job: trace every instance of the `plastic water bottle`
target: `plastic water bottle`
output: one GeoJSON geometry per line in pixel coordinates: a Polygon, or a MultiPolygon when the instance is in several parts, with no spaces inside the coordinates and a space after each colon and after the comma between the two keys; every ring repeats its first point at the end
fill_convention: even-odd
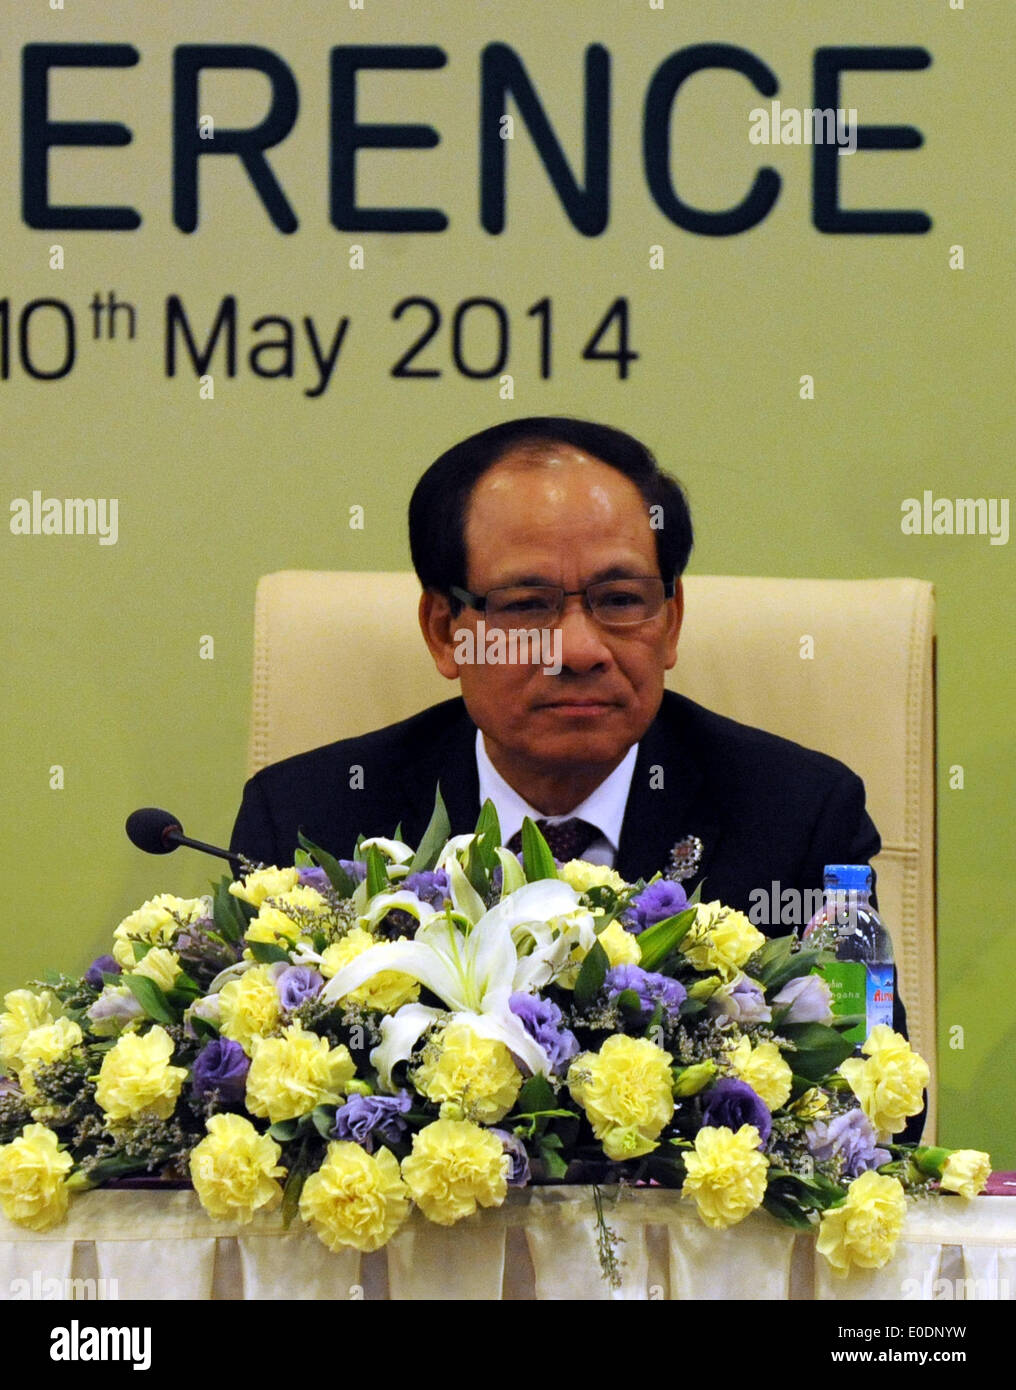
{"type": "Polygon", "coordinates": [[[867,865],[834,865],[824,866],[824,907],[808,924],[804,934],[805,940],[819,927],[832,926],[835,930],[835,961],[819,971],[830,987],[833,1013],[838,1016],[861,1014],[867,1022],[847,1031],[843,1036],[859,1047],[877,1024],[893,1025],[894,1003],[894,973],[892,944],[888,931],[870,902],[872,871],[867,865]]]}

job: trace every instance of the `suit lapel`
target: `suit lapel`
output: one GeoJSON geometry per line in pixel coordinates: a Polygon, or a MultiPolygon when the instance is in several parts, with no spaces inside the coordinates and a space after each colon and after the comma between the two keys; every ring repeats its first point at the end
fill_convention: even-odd
{"type": "Polygon", "coordinates": [[[422,749],[419,760],[411,773],[407,770],[404,786],[399,792],[404,835],[410,844],[417,845],[433,813],[435,790],[439,784],[450,822],[452,835],[468,833],[474,829],[479,809],[478,777],[475,756],[475,727],[460,701],[447,728],[433,740],[429,747],[422,749]]]}
{"type": "Polygon", "coordinates": [[[618,850],[617,869],[627,881],[649,877],[670,867],[670,853],[676,842],[692,834],[703,842],[702,862],[694,875],[683,883],[689,894],[701,876],[708,874],[709,862],[720,829],[712,803],[708,782],[676,697],[665,695],[661,710],[640,743],[618,850]]]}

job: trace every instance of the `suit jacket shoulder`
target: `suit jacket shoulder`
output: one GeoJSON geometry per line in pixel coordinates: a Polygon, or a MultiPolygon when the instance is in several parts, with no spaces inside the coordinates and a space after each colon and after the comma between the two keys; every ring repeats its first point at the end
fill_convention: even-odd
{"type": "Polygon", "coordinates": [[[407,840],[413,844],[421,835],[432,812],[436,785],[440,784],[455,831],[471,828],[476,819],[477,779],[473,749],[475,729],[460,698],[429,708],[410,718],[363,735],[339,741],[288,758],[264,768],[248,781],[231,840],[231,850],[267,863],[291,863],[298,830],[337,856],[350,857],[358,834],[391,836],[400,820],[407,840]],[[461,824],[465,813],[471,818],[467,826],[461,824]]]}

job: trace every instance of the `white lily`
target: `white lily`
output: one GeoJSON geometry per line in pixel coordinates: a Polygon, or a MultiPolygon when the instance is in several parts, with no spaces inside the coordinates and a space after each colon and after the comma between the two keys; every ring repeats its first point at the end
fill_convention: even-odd
{"type": "MultiPolygon", "coordinates": [[[[443,1001],[452,1014],[452,1021],[464,1021],[480,1036],[503,1042],[535,1073],[547,1074],[551,1060],[508,1006],[511,994],[517,990],[531,991],[552,977],[553,961],[563,948],[568,955],[577,936],[594,940],[592,916],[577,909],[579,895],[565,882],[547,879],[525,885],[483,914],[471,927],[451,913],[432,915],[422,922],[413,941],[387,942],[366,950],[337,972],[320,997],[337,1002],[381,970],[393,970],[412,976],[443,1001]],[[561,936],[550,923],[564,918],[575,928],[561,936]],[[516,941],[532,949],[520,957],[516,941]]],[[[370,1054],[381,1075],[382,1084],[391,1089],[391,1069],[409,1055],[422,1032],[441,1015],[438,1011],[408,1004],[382,1023],[383,1043],[370,1054]]],[[[449,875],[461,893],[454,865],[449,864],[449,875]]],[[[459,868],[462,883],[478,899],[459,868]]]]}
{"type": "Polygon", "coordinates": [[[372,837],[361,841],[359,852],[363,855],[371,847],[377,848],[383,855],[393,863],[397,865],[408,863],[414,856],[414,851],[410,846],[401,841],[380,837],[372,837]]]}

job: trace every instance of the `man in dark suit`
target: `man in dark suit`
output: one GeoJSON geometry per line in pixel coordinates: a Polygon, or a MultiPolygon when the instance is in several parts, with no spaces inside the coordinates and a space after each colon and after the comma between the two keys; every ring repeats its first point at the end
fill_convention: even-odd
{"type": "MultiPolygon", "coordinates": [[[[716,715],[664,688],[664,673],[674,665],[683,612],[681,579],[692,545],[691,519],[684,493],[637,440],[614,429],[570,419],[536,418],[497,425],[449,449],[421,477],[410,504],[410,546],[422,587],[419,622],[440,673],[461,683],[462,696],[385,729],[293,757],[261,771],[248,783],[231,842],[234,851],[268,863],[291,863],[299,829],[336,855],[350,856],[358,834],[391,836],[399,822],[406,841],[416,843],[426,826],[439,780],[454,834],[471,831],[484,798],[493,799],[506,842],[528,814],[571,835],[579,823],[583,857],[614,866],[630,881],[668,867],[675,842],[701,843],[701,858],[685,887],[703,879],[704,894],[747,912],[774,881],[803,895],[821,888],[825,863],[867,863],[881,848],[858,776],[832,758],[716,715]],[[553,662],[490,660],[492,634],[535,629],[553,636],[553,662]]],[[[753,920],[771,936],[787,933],[778,920],[753,920]]]]}

